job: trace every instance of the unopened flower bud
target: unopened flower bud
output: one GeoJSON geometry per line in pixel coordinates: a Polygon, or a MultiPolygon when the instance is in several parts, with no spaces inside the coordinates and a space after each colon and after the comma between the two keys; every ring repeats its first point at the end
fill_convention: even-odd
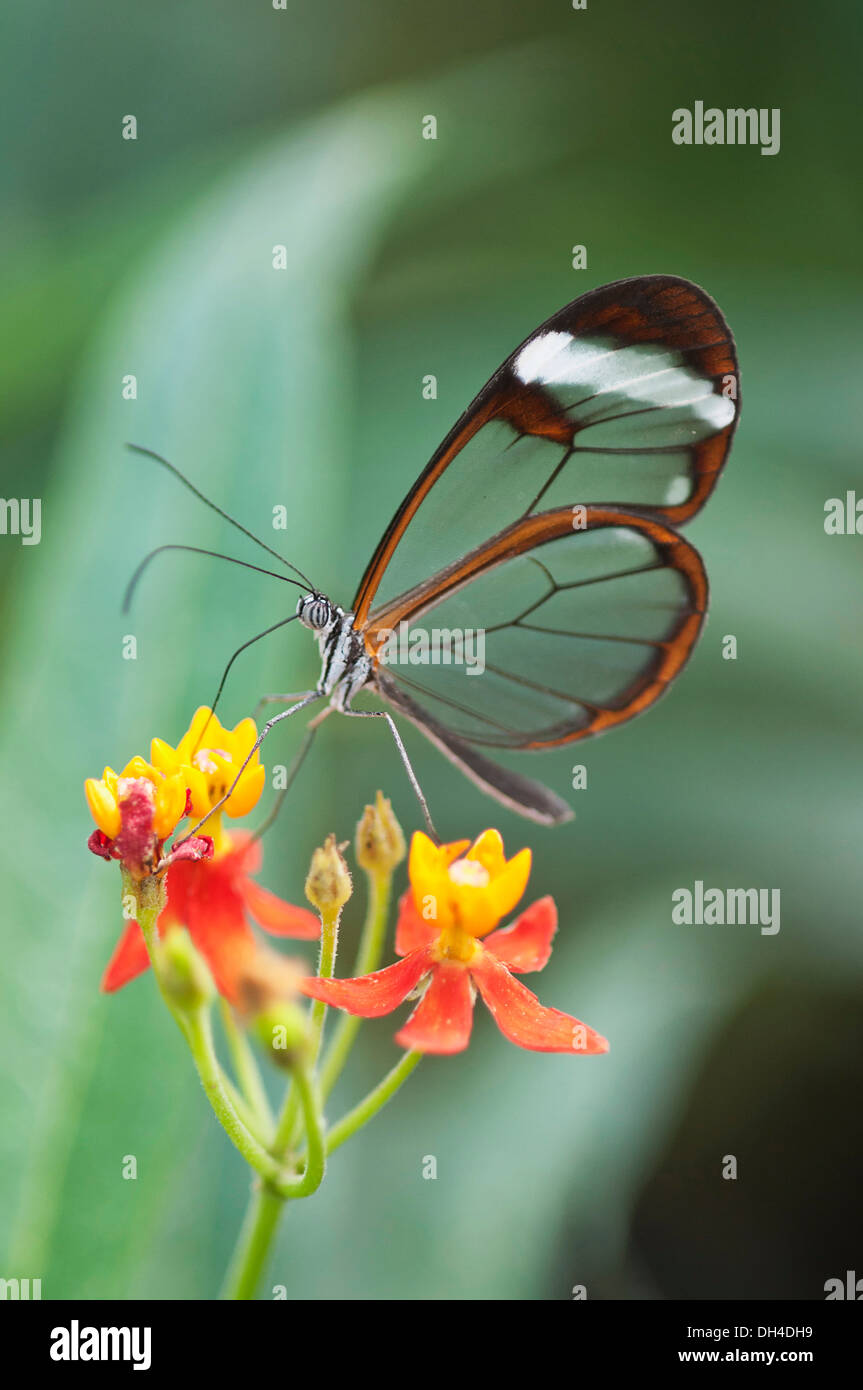
{"type": "Polygon", "coordinates": [[[170,999],[184,1011],[191,1012],[208,1004],[215,995],[215,987],[209,970],[203,958],[194,945],[188,932],[183,928],[175,926],[171,928],[156,946],[156,966],[161,986],[170,999]]]}
{"type": "Polygon", "coordinates": [[[351,896],[352,890],[351,876],[340,849],[345,847],[337,844],[334,835],[330,835],[323,846],[314,851],[305,887],[306,897],[318,911],[329,917],[338,913],[351,896]]]}
{"type": "Polygon", "coordinates": [[[236,962],[233,1001],[239,1013],[246,1019],[251,1019],[271,1008],[291,999],[297,994],[297,982],[304,974],[304,963],[278,953],[261,943],[251,941],[236,962]]]}
{"type": "Polygon", "coordinates": [[[378,790],[374,805],[367,805],[357,828],[356,839],[356,854],[358,863],[367,873],[391,874],[406,855],[406,846],[403,832],[394,814],[390,801],[378,790]]]}
{"type": "Polygon", "coordinates": [[[291,1001],[280,1001],[265,1009],[254,1018],[252,1027],[258,1038],[278,1066],[288,1068],[295,1064],[305,1052],[308,1040],[306,1013],[291,1001]]]}

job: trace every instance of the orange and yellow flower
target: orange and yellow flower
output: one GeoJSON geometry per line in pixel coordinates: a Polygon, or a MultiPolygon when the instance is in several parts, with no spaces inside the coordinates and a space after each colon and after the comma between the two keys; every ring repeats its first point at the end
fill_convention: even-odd
{"type": "Polygon", "coordinates": [[[557,927],[557,910],[550,896],[537,901],[505,929],[498,925],[523,897],[532,864],[529,849],[507,861],[499,832],[488,829],[470,847],[467,840],[436,847],[422,832],[414,834],[409,861],[410,888],[401,899],[395,949],[401,961],[366,976],[347,980],[305,978],[300,985],[303,993],[362,1017],[375,1017],[390,1013],[418,989],[422,990],[419,1004],[395,1038],[402,1047],[441,1054],[463,1051],[469,1041],[477,989],[504,1035],[519,1046],[536,1051],[596,1054],[609,1050],[607,1041],[586,1024],[563,1012],[543,1006],[513,975],[545,967],[557,927]]]}
{"type": "Polygon", "coordinates": [[[163,841],[168,838],[186,813],[186,789],[185,780],[178,770],[169,775],[135,755],[119,775],[106,765],[101,779],[89,778],[85,780],[85,794],[91,814],[98,828],[106,838],[113,840],[120,835],[122,827],[121,803],[128,797],[131,782],[148,782],[152,788],[153,811],[152,830],[156,838],[163,841]]]}
{"type": "MultiPolygon", "coordinates": [[[[87,779],[84,791],[97,828],[90,840],[90,848],[105,858],[118,858],[135,878],[164,871],[167,901],[157,923],[161,937],[171,926],[184,925],[208,963],[220,993],[238,1003],[245,978],[255,969],[260,950],[249,917],[271,935],[314,940],[321,933],[318,915],[283,901],[251,878],[261,865],[261,843],[247,832],[227,833],[222,824],[222,812],[235,819],[256,806],[266,781],[257,750],[240,773],[258,735],[253,719],[244,719],[229,731],[207,707],[201,707],[175,749],[159,738],[152,741],[150,763],[136,756],[118,776],[107,767],[102,779],[87,779]],[[209,816],[200,834],[165,850],[165,842],[185,815],[197,821],[209,816]],[[214,809],[240,774],[236,786],[222,808],[214,809]]],[[[102,990],[114,991],[145,970],[151,962],[137,921],[128,922],[102,980],[102,990]]]]}

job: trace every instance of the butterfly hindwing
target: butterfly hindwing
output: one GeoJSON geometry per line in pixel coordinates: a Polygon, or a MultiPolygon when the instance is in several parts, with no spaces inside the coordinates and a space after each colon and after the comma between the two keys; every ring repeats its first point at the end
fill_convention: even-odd
{"type": "Polygon", "coordinates": [[[562,509],[520,521],[374,616],[365,641],[387,679],[376,682],[383,693],[399,687],[418,708],[461,740],[480,746],[517,749],[548,748],[601,732],[634,716],[660,696],[688,658],[700,630],[707,602],[707,581],[699,553],[678,534],[658,521],[610,508],[584,508],[574,520],[572,509],[562,509]]]}

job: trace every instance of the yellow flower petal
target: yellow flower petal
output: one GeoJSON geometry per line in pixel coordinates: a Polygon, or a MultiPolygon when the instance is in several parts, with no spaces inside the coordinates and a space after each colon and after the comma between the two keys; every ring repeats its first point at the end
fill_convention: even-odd
{"type": "Polygon", "coordinates": [[[502,872],[506,862],[503,841],[499,832],[495,829],[487,829],[478,837],[465,856],[469,860],[474,859],[480,862],[492,878],[502,872]]]}
{"type": "Polygon", "coordinates": [[[435,878],[447,869],[450,863],[463,854],[470,842],[466,840],[458,841],[438,846],[422,832],[416,831],[412,838],[409,859],[409,875],[412,885],[431,877],[435,878]]]}
{"type": "Polygon", "coordinates": [[[103,781],[88,777],[85,781],[85,794],[91,814],[98,828],[109,838],[114,839],[121,829],[121,818],[116,798],[103,781]]]}
{"type": "Polygon", "coordinates": [[[193,816],[196,820],[206,815],[211,808],[208,780],[204,774],[197,768],[186,764],[181,770],[186,786],[190,790],[193,816]]]}
{"type": "Polygon", "coordinates": [[[522,850],[507,863],[501,835],[496,829],[487,829],[470,845],[466,840],[438,846],[419,831],[412,838],[409,862],[409,874],[415,905],[419,911],[425,911],[428,899],[434,898],[436,906],[435,923],[442,932],[453,928],[479,938],[494,929],[523,896],[531,870],[531,850],[522,850]]]}
{"type": "Polygon", "coordinates": [[[412,883],[420,879],[431,871],[431,867],[436,861],[439,851],[428,836],[421,832],[417,831],[412,835],[409,857],[409,874],[412,883]]]}
{"type": "Polygon", "coordinates": [[[212,715],[210,708],[206,706],[201,706],[196,711],[191,721],[188,729],[181,739],[177,747],[177,755],[181,763],[190,762],[206,729],[206,737],[208,744],[213,738],[213,734],[221,728],[217,717],[212,715]]]}
{"type": "Polygon", "coordinates": [[[228,816],[235,818],[242,816],[252,810],[259,800],[265,784],[266,773],[264,767],[259,765],[256,769],[250,766],[242,776],[235,791],[230,796],[223,809],[228,816]]]}
{"type": "Polygon", "coordinates": [[[530,848],[525,848],[506,864],[503,870],[489,885],[489,899],[499,920],[509,913],[521,899],[525,891],[531,870],[532,854],[530,848]]]}
{"type": "Polygon", "coordinates": [[[128,779],[145,778],[149,780],[153,780],[153,769],[141,755],[135,755],[126,765],[121,776],[128,779]]]}
{"type": "Polygon", "coordinates": [[[440,847],[438,852],[442,857],[442,864],[447,867],[464,854],[470,843],[470,840],[458,840],[460,841],[451,842],[440,847]]]}
{"type": "Polygon", "coordinates": [[[182,776],[175,774],[156,783],[153,828],[158,839],[164,839],[172,833],[184,813],[186,800],[186,786],[182,776]]]}
{"type": "Polygon", "coordinates": [[[453,925],[454,886],[449,877],[449,865],[468,849],[469,841],[459,841],[437,847],[423,832],[415,832],[412,838],[409,860],[409,877],[417,910],[425,915],[430,899],[434,900],[434,922],[441,930],[453,925]]]}
{"type": "Polygon", "coordinates": [[[229,736],[228,746],[237,765],[242,763],[253,747],[258,735],[257,728],[255,722],[250,716],[239,722],[229,736]]]}
{"type": "Polygon", "coordinates": [[[180,760],[177,752],[166,742],[159,738],[153,738],[151,742],[151,763],[153,767],[167,774],[175,773],[180,765],[180,760]]]}

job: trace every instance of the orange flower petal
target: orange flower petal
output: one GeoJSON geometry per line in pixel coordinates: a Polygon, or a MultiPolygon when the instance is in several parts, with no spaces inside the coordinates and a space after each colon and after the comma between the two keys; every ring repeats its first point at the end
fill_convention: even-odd
{"type": "Polygon", "coordinates": [[[557,928],[557,911],[554,901],[549,895],[532,904],[510,927],[494,931],[484,938],[483,946],[512,971],[523,972],[541,970],[547,962],[551,952],[552,940],[557,928]]]}
{"type": "Polygon", "coordinates": [[[507,968],[488,951],[484,950],[471,965],[470,969],[485,1002],[504,1036],[519,1046],[529,1050],[587,1055],[608,1052],[608,1041],[579,1020],[560,1011],[541,1005],[535,995],[512,976],[507,968]]]}
{"type": "Polygon", "coordinates": [[[103,992],[114,992],[147,969],[150,963],[149,957],[143,935],[137,922],[132,920],[126,925],[103,976],[100,987],[103,992]]]}
{"type": "Polygon", "coordinates": [[[411,954],[395,964],[362,977],[341,980],[332,978],[307,978],[299,981],[299,989],[307,995],[362,1017],[378,1017],[391,1012],[400,1005],[430,967],[429,950],[425,949],[411,954]]]}
{"type": "Polygon", "coordinates": [[[398,956],[404,956],[433,942],[439,934],[439,929],[434,922],[426,921],[417,910],[410,889],[402,895],[399,904],[399,912],[396,929],[395,951],[398,956]]]}
{"type": "Polygon", "coordinates": [[[240,889],[247,907],[252,916],[261,927],[272,935],[302,939],[318,939],[321,932],[321,923],[318,915],[305,908],[286,902],[251,879],[240,880],[240,889]]]}
{"type": "Polygon", "coordinates": [[[466,1048],[470,1039],[473,1017],[473,999],[469,971],[462,965],[443,961],[434,967],[429,985],[417,1007],[395,1038],[398,1046],[423,1052],[444,1055],[458,1053],[466,1048]]]}

